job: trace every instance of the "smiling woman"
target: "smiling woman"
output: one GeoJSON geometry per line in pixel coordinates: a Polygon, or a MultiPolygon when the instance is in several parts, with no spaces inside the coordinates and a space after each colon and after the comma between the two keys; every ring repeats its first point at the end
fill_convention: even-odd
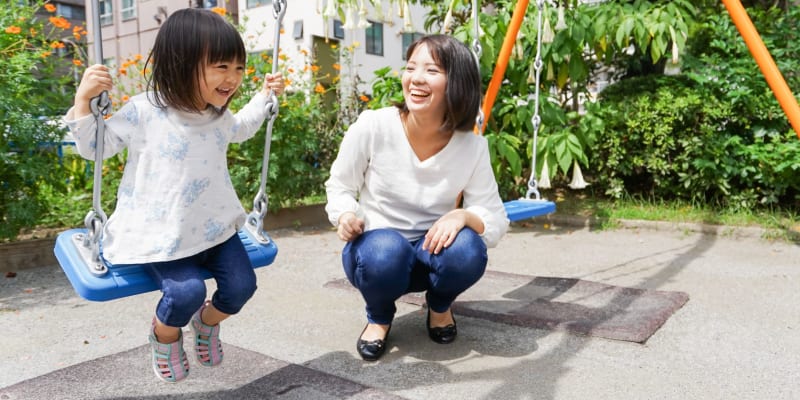
{"type": "Polygon", "coordinates": [[[366,300],[367,323],[357,340],[357,351],[364,360],[375,361],[387,350],[387,339],[396,309],[395,301],[407,292],[426,292],[428,315],[425,326],[432,341],[443,344],[451,343],[457,336],[456,323],[450,307],[457,297],[481,278],[487,263],[487,247],[495,246],[507,230],[509,222],[499,196],[490,163],[486,138],[471,133],[480,102],[480,76],[469,49],[454,38],[442,34],[423,37],[410,45],[407,52],[407,66],[402,77],[403,101],[395,107],[364,111],[346,133],[326,184],[328,218],[345,244],[342,257],[345,274],[366,300]]]}

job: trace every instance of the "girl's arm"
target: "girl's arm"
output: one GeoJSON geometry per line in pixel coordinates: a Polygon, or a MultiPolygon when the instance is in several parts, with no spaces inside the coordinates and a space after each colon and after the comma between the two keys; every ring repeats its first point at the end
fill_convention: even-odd
{"type": "MultiPolygon", "coordinates": [[[[91,100],[99,95],[104,91],[112,90],[113,82],[107,66],[96,64],[87,68],[84,73],[74,99],[74,104],[64,117],[64,121],[69,129],[71,135],[75,141],[78,152],[82,157],[90,160],[94,159],[96,143],[97,126],[90,107],[91,100]]],[[[125,148],[127,144],[125,140],[109,127],[110,119],[106,124],[104,139],[103,158],[108,158],[125,148]]],[[[131,113],[136,111],[134,107],[126,105],[120,112],[131,113]]]]}
{"type": "MultiPolygon", "coordinates": [[[[90,103],[91,99],[98,96],[104,91],[111,91],[113,84],[112,78],[108,68],[104,65],[96,64],[87,68],[84,73],[74,99],[74,105],[72,109],[72,114],[70,119],[77,119],[87,115],[91,114],[90,103]]],[[[68,113],[68,118],[71,116],[68,113]]]]}
{"type": "Polygon", "coordinates": [[[261,90],[234,116],[236,128],[234,135],[231,139],[232,142],[242,142],[252,137],[258,130],[264,122],[266,115],[266,105],[269,98],[270,91],[274,92],[276,96],[282,95],[285,87],[285,82],[281,73],[269,74],[265,76],[264,83],[261,90]]]}

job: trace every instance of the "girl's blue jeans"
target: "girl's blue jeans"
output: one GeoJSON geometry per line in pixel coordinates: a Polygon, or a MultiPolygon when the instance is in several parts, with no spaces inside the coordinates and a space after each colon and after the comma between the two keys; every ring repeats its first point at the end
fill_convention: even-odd
{"type": "Polygon", "coordinates": [[[165,325],[173,327],[182,327],[188,324],[192,316],[203,304],[207,294],[203,271],[210,272],[217,284],[217,289],[214,293],[211,302],[216,309],[226,314],[237,314],[256,290],[256,276],[245,248],[236,233],[230,239],[216,246],[189,257],[171,261],[143,264],[144,268],[159,285],[162,295],[156,309],[156,317],[165,325]]]}
{"type": "Polygon", "coordinates": [[[410,242],[399,233],[390,229],[378,229],[366,232],[353,241],[346,244],[343,250],[342,259],[345,273],[348,279],[361,293],[366,302],[367,319],[370,323],[383,324],[391,324],[396,310],[395,301],[403,295],[412,292],[427,291],[426,298],[429,308],[436,312],[446,312],[456,298],[479,280],[484,273],[488,259],[486,246],[478,234],[470,228],[464,228],[459,233],[453,243],[447,248],[442,249],[439,254],[432,254],[421,248],[425,238],[410,242]]]}

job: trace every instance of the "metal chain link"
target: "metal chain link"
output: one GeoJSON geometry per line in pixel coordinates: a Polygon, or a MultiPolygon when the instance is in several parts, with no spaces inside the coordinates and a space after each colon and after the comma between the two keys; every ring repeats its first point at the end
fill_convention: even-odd
{"type": "MultiPolygon", "coordinates": [[[[472,15],[474,30],[474,36],[472,44],[472,50],[480,78],[480,60],[482,53],[482,48],[480,40],[480,25],[478,4],[478,0],[472,0],[472,15]]],[[[482,103],[479,103],[478,114],[476,117],[476,125],[478,129],[478,133],[483,133],[485,118],[482,103]]]]}
{"type": "MultiPolygon", "coordinates": [[[[266,184],[268,176],[269,160],[273,127],[279,111],[279,102],[274,92],[270,91],[266,105],[267,123],[265,144],[262,161],[262,169],[259,190],[253,201],[253,211],[248,215],[246,223],[248,227],[252,229],[259,239],[263,242],[269,242],[269,237],[265,233],[263,227],[263,221],[268,211],[268,199],[266,189],[266,184]]],[[[273,53],[272,74],[276,74],[279,70],[279,65],[280,33],[282,22],[286,12],[287,0],[276,0],[273,4],[273,15],[275,19],[275,27],[273,53]]]]}
{"type": "MultiPolygon", "coordinates": [[[[107,269],[100,256],[100,245],[102,238],[104,226],[107,220],[107,216],[102,207],[101,195],[105,128],[104,116],[110,111],[110,100],[107,91],[103,91],[100,95],[90,100],[90,109],[94,117],[96,126],[95,141],[94,175],[93,186],[93,207],[85,217],[84,222],[87,232],[82,241],[82,245],[91,251],[91,258],[89,267],[90,273],[100,276],[106,273],[107,269]]],[[[100,24],[99,4],[96,0],[93,5],[94,42],[95,62],[103,63],[102,38],[102,30],[98,28],[100,24]]]]}
{"type": "Polygon", "coordinates": [[[532,154],[531,174],[528,183],[528,189],[526,195],[526,199],[531,199],[531,194],[535,195],[536,201],[541,199],[536,178],[536,165],[538,132],[541,124],[540,109],[540,79],[543,62],[541,56],[544,0],[537,0],[537,32],[536,51],[534,63],[535,75],[534,112],[534,114],[531,120],[533,127],[532,154]]]}

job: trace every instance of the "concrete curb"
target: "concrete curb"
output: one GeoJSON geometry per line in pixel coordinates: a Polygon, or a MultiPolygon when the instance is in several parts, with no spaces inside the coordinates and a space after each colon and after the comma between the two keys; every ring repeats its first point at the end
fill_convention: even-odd
{"type": "MultiPolygon", "coordinates": [[[[607,225],[612,229],[643,229],[661,231],[679,231],[689,233],[698,233],[745,239],[767,239],[771,236],[779,237],[779,231],[772,231],[758,227],[740,227],[694,223],[637,220],[609,220],[596,217],[585,217],[573,215],[565,215],[558,213],[537,218],[535,220],[513,223],[519,226],[529,226],[534,223],[550,224],[550,229],[569,228],[595,230],[607,225]]],[[[44,238],[0,244],[0,272],[5,273],[36,267],[58,265],[53,253],[55,238],[44,238]]],[[[330,226],[322,204],[280,210],[267,216],[265,220],[265,229],[269,231],[280,229],[295,229],[313,227],[325,227],[330,226]]],[[[791,230],[785,232],[792,240],[800,241],[800,227],[797,231],[791,230]]]]}

